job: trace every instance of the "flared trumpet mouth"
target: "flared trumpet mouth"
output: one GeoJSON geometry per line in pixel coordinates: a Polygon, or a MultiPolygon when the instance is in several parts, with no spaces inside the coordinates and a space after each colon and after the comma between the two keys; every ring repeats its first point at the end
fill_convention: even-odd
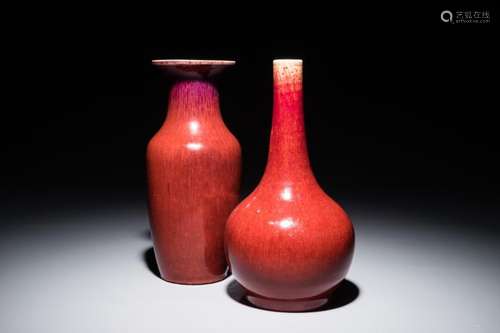
{"type": "Polygon", "coordinates": [[[151,61],[154,65],[163,66],[176,66],[180,65],[187,66],[192,65],[196,66],[203,65],[207,65],[211,66],[215,65],[219,66],[230,65],[234,65],[236,61],[230,60],[218,60],[196,59],[156,59],[151,61]]]}
{"type": "Polygon", "coordinates": [[[235,61],[231,60],[216,60],[194,59],[156,59],[152,60],[152,64],[166,73],[179,77],[187,79],[203,79],[208,78],[235,64],[235,61]]]}

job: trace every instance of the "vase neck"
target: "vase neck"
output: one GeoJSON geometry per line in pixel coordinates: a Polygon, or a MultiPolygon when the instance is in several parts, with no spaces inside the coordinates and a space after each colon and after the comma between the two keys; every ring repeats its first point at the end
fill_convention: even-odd
{"type": "Polygon", "coordinates": [[[210,118],[221,118],[220,112],[218,92],[215,86],[210,82],[202,80],[184,80],[174,84],[170,91],[168,110],[167,121],[174,121],[178,120],[183,121],[191,119],[210,118]]]}
{"type": "Polygon", "coordinates": [[[265,174],[280,175],[286,178],[300,177],[302,178],[312,176],[308,155],[305,131],[303,109],[302,66],[302,60],[275,60],[273,64],[274,90],[274,96],[272,125],[268,160],[265,174]]]}

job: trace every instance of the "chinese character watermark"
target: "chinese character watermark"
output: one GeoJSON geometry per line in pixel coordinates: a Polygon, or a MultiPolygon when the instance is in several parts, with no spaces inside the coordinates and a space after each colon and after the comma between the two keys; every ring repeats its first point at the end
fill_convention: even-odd
{"type": "Polygon", "coordinates": [[[453,11],[447,10],[443,10],[440,17],[442,22],[450,24],[486,24],[491,23],[490,11],[486,10],[457,10],[453,11]]]}

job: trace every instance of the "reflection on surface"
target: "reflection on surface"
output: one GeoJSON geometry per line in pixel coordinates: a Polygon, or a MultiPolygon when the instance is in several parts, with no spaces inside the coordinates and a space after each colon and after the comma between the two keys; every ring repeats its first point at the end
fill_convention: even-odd
{"type": "Polygon", "coordinates": [[[188,123],[190,134],[194,135],[198,134],[200,125],[199,122],[194,120],[195,121],[191,121],[188,123]]]}
{"type": "Polygon", "coordinates": [[[277,221],[269,221],[269,224],[274,225],[278,225],[280,228],[285,229],[291,228],[291,227],[295,226],[295,223],[293,219],[291,218],[287,218],[277,221]]]}
{"type": "Polygon", "coordinates": [[[292,191],[291,187],[287,186],[288,187],[285,187],[281,193],[281,198],[286,201],[291,201],[293,199],[292,196],[292,191]]]}
{"type": "Polygon", "coordinates": [[[186,147],[191,150],[199,150],[204,146],[200,143],[195,143],[194,142],[186,144],[186,147]]]}

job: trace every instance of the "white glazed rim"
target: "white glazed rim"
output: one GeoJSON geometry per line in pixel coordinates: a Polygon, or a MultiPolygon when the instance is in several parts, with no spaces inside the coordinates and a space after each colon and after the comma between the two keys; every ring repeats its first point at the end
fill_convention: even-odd
{"type": "Polygon", "coordinates": [[[303,62],[303,60],[301,59],[274,59],[273,62],[273,64],[302,64],[303,62]]]}

